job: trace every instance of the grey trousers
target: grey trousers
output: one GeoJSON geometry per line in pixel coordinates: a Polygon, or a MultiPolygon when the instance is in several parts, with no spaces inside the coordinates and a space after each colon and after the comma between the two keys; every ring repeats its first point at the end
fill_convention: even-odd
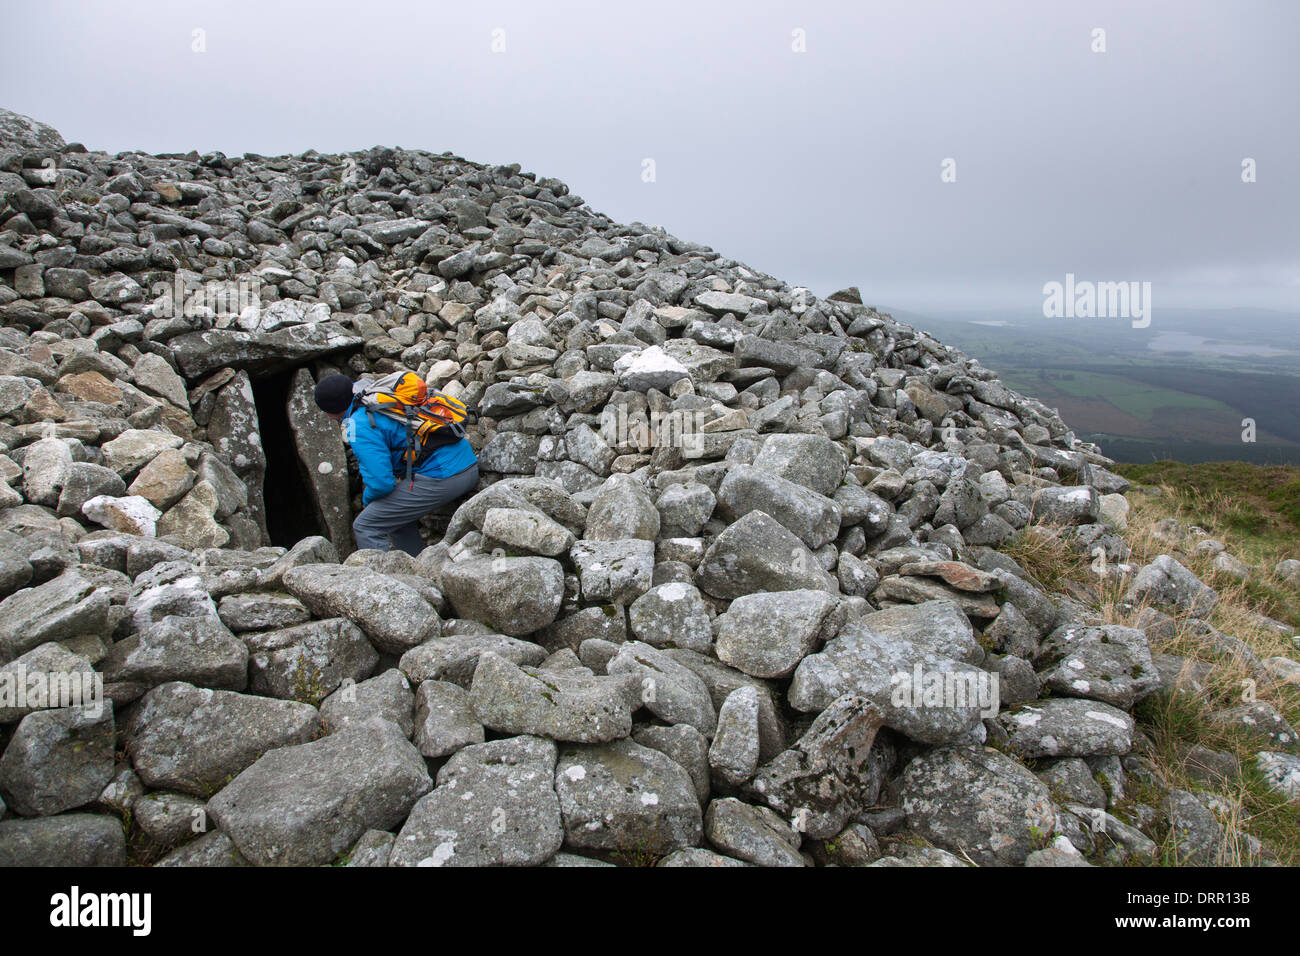
{"type": "Polygon", "coordinates": [[[415,557],[426,546],[418,530],[418,519],[473,491],[480,480],[477,463],[453,476],[442,478],[415,475],[410,485],[403,476],[399,476],[395,488],[389,494],[374,500],[361,511],[352,523],[358,549],[389,550],[389,544],[415,557]]]}

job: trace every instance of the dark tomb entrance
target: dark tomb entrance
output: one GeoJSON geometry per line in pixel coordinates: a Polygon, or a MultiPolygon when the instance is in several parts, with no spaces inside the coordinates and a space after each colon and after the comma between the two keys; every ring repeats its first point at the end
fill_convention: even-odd
{"type": "Polygon", "coordinates": [[[299,455],[288,417],[287,404],[296,367],[285,370],[252,378],[252,386],[266,466],[263,489],[267,527],[271,544],[275,546],[291,547],[303,538],[315,535],[329,536],[316,507],[306,468],[299,455]]]}

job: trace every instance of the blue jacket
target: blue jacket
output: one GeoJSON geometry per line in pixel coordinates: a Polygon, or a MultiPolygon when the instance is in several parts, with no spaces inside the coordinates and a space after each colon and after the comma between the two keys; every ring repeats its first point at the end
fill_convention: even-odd
{"type": "MultiPolygon", "coordinates": [[[[388,494],[394,489],[398,480],[405,480],[406,466],[403,456],[406,449],[406,426],[397,421],[379,413],[373,414],[373,425],[364,407],[358,403],[344,416],[345,432],[357,461],[364,484],[363,506],[388,494]]],[[[439,448],[424,462],[413,470],[413,474],[437,478],[445,478],[460,473],[478,461],[467,439],[462,440],[439,448]]]]}

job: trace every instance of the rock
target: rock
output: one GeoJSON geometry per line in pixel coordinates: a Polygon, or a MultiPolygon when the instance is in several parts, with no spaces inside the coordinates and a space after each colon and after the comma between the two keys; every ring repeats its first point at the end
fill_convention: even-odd
{"type": "Polygon", "coordinates": [[[343,618],[308,621],[297,626],[241,635],[248,648],[249,689],[254,693],[262,696],[301,701],[316,706],[345,683],[362,681],[371,674],[379,660],[379,655],[358,626],[343,618]]]}
{"type": "Polygon", "coordinates": [[[174,790],[207,797],[253,763],[265,752],[310,740],[320,724],[317,709],[302,703],[269,699],[220,690],[202,689],[183,682],[169,682],[151,690],[141,701],[126,732],[126,750],[140,779],[150,788],[174,790]]]}
{"type": "Polygon", "coordinates": [[[618,605],[631,604],[651,588],[654,565],[654,543],[647,540],[631,538],[618,540],[578,541],[569,553],[578,570],[582,596],[587,602],[609,602],[618,605]]]}
{"type": "Polygon", "coordinates": [[[702,591],[719,598],[734,599],[753,592],[813,589],[837,593],[836,580],[822,569],[804,543],[770,516],[760,511],[751,511],[729,526],[710,545],[697,571],[696,582],[702,591]]]}
{"type": "Polygon", "coordinates": [[[85,813],[71,813],[29,820],[16,819],[0,820],[0,867],[119,867],[126,865],[126,849],[124,833],[119,820],[109,816],[85,813]]]}
{"type": "Polygon", "coordinates": [[[636,743],[662,753],[687,771],[691,778],[701,807],[707,806],[711,791],[710,743],[706,737],[689,724],[677,724],[670,726],[645,725],[634,729],[632,738],[636,743]]]}
{"type": "Polygon", "coordinates": [[[770,435],[764,442],[761,450],[753,463],[753,467],[804,486],[823,496],[833,496],[843,480],[847,465],[844,455],[836,444],[823,436],[803,434],[770,435]]]}
{"type": "Polygon", "coordinates": [[[169,340],[169,346],[182,374],[191,381],[223,368],[244,369],[253,372],[270,371],[280,367],[297,365],[338,352],[362,347],[366,341],[361,337],[349,334],[339,323],[319,322],[301,324],[266,332],[249,332],[231,329],[221,329],[183,334],[169,340]]]}
{"type": "Polygon", "coordinates": [[[204,801],[187,795],[156,792],[135,801],[132,805],[132,821],[147,840],[151,847],[165,849],[173,847],[194,835],[194,827],[206,825],[206,811],[204,801]]]}
{"type": "Polygon", "coordinates": [[[189,401],[184,381],[163,357],[152,353],[145,353],[136,361],[132,371],[132,379],[135,385],[145,392],[163,398],[182,410],[189,411],[189,401]]]}
{"type": "Polygon", "coordinates": [[[631,712],[642,702],[639,682],[628,678],[589,676],[567,671],[551,671],[518,666],[490,651],[485,651],[480,657],[470,690],[470,699],[474,712],[485,727],[502,733],[543,735],[558,740],[600,742],[628,736],[631,731],[631,712]]]}
{"type": "Polygon", "coordinates": [[[185,617],[168,615],[111,646],[100,666],[106,681],[119,684],[135,684],[147,689],[173,681],[217,689],[241,691],[247,686],[249,654],[245,644],[234,636],[219,620],[212,617],[185,617]]]}
{"type": "Polygon", "coordinates": [[[864,696],[883,712],[886,725],[918,741],[936,744],[961,741],[978,727],[981,718],[996,715],[1000,703],[996,682],[988,674],[966,663],[976,651],[968,621],[952,603],[939,601],[903,608],[892,608],[851,621],[818,653],[805,658],[797,668],[787,696],[791,705],[799,710],[820,711],[846,692],[864,696]]]}
{"type": "Polygon", "coordinates": [[[1153,663],[1144,631],[1133,628],[1111,625],[1097,627],[1067,626],[1056,629],[1045,639],[1037,661],[1045,683],[1052,691],[1065,696],[1091,698],[1126,710],[1161,686],[1161,678],[1153,663]]]}
{"type": "Polygon", "coordinates": [[[816,549],[835,539],[841,528],[841,514],[839,505],[829,498],[794,482],[751,466],[737,465],[729,470],[718,491],[717,502],[722,514],[731,521],[756,510],[773,518],[803,541],[809,548],[816,549]]]}
{"type": "Polygon", "coordinates": [[[390,866],[537,866],[554,856],[564,841],[560,805],[555,789],[556,743],[536,737],[520,736],[466,747],[455,754],[438,773],[437,787],[417,802],[394,842],[390,866]]]}
{"type": "Polygon", "coordinates": [[[629,686],[637,692],[636,702],[669,724],[686,723],[708,737],[714,734],[717,716],[708,688],[700,677],[664,652],[637,641],[632,641],[622,645],[606,666],[606,672],[612,678],[620,674],[633,678],[629,686]]]}
{"type": "Polygon", "coordinates": [[[27,447],[23,460],[23,496],[28,502],[52,507],[57,505],[73,463],[72,455],[67,443],[56,438],[44,438],[27,447]]]}
{"type": "Polygon", "coordinates": [[[1182,790],[1171,790],[1161,803],[1168,820],[1176,859],[1179,863],[1196,866],[1213,866],[1223,864],[1226,853],[1223,828],[1208,809],[1190,792],[1182,790]]]}
{"type": "Polygon", "coordinates": [[[295,447],[305,475],[316,513],[320,516],[329,539],[341,555],[345,556],[353,550],[347,455],[338,426],[316,407],[313,396],[315,384],[308,369],[301,368],[294,374],[286,404],[286,411],[295,447]]]}
{"type": "Polygon", "coordinates": [[[34,648],[0,668],[0,724],[11,723],[37,711],[74,705],[95,706],[97,701],[96,675],[89,660],[51,641],[34,648]]]}
{"type": "Polygon", "coordinates": [[[655,346],[630,354],[615,362],[613,370],[617,377],[619,386],[630,391],[643,392],[653,389],[666,392],[676,381],[689,377],[689,371],[681,362],[669,355],[660,347],[655,346]]]}
{"type": "Polygon", "coordinates": [[[703,831],[702,812],[689,776],[683,768],[659,752],[625,739],[603,744],[562,747],[555,771],[555,791],[559,799],[566,845],[578,848],[611,850],[633,861],[664,856],[677,849],[698,845],[703,831]]]}
{"type": "Polygon", "coordinates": [[[1175,607],[1196,617],[1207,617],[1218,600],[1218,593],[1203,583],[1185,567],[1168,555],[1160,555],[1153,561],[1139,570],[1124,599],[1131,603],[1148,603],[1175,607]]]}
{"type": "Polygon", "coordinates": [[[385,831],[371,829],[366,831],[347,854],[344,866],[353,867],[387,867],[395,837],[393,834],[385,831]]]}
{"type": "Polygon", "coordinates": [[[430,680],[422,683],[416,695],[415,710],[414,742],[422,755],[428,758],[436,758],[450,755],[467,746],[485,742],[484,729],[474,709],[470,694],[457,685],[447,682],[430,680]]]}
{"type": "Polygon", "coordinates": [[[444,567],[440,584],[460,617],[481,621],[500,632],[512,636],[527,635],[552,623],[558,613],[563,596],[563,570],[557,561],[541,557],[480,557],[450,562],[444,567]]]}
{"type": "Polygon", "coordinates": [[[227,627],[236,632],[257,631],[287,627],[310,620],[311,614],[302,603],[290,595],[281,593],[250,591],[223,596],[218,605],[218,614],[227,627]]]}
{"type": "Polygon", "coordinates": [[[417,684],[426,680],[445,680],[469,689],[481,655],[489,651],[514,664],[534,666],[543,662],[547,652],[538,645],[501,635],[471,633],[446,636],[430,640],[404,654],[399,661],[399,668],[413,682],[417,684]]]}
{"type": "Polygon", "coordinates": [[[86,634],[104,634],[107,628],[109,598],[107,593],[75,571],[68,571],[41,585],[21,590],[0,601],[0,662],[6,662],[42,644],[86,634]]]}
{"type": "Polygon", "coordinates": [[[703,848],[685,848],[676,850],[660,859],[656,867],[744,867],[753,865],[740,860],[725,856],[703,848]]]}
{"type": "Polygon", "coordinates": [[[156,534],[157,522],[163,513],[142,496],[111,497],[104,494],[88,499],[82,506],[82,513],[91,520],[120,533],[152,537],[156,534]]]}
{"type": "Polygon", "coordinates": [[[156,533],[160,536],[174,536],[190,548],[221,547],[230,541],[230,533],[218,523],[215,516],[219,513],[220,501],[217,490],[206,480],[199,480],[179,502],[163,514],[157,523],[156,533]]]}
{"type": "Polygon", "coordinates": [[[0,793],[13,811],[25,816],[48,816],[88,804],[97,798],[113,774],[115,730],[113,712],[100,701],[97,707],[61,708],[36,712],[23,717],[0,759],[0,793]]]}
{"type": "Polygon", "coordinates": [[[1106,754],[1126,754],[1133,748],[1134,720],[1126,713],[1102,702],[1074,699],[1045,699],[999,715],[999,720],[1009,736],[1009,745],[1016,753],[1028,758],[1073,756],[1082,757],[1106,754]]]}
{"type": "Polygon", "coordinates": [[[164,449],[139,472],[129,488],[131,495],[143,497],[156,508],[165,511],[180,501],[196,482],[196,475],[179,449],[164,449]]]}
{"type": "Polygon", "coordinates": [[[153,864],[157,867],[232,867],[249,865],[227,835],[218,830],[213,830],[174,850],[153,864]]]}
{"type": "Polygon", "coordinates": [[[1300,560],[1294,559],[1285,559],[1278,562],[1274,569],[1274,575],[1293,587],[1300,588],[1300,560]]]}
{"type": "Polygon", "coordinates": [[[260,588],[277,589],[282,586],[283,576],[288,570],[301,565],[316,564],[336,564],[340,561],[337,550],[330,540],[321,536],[310,536],[300,540],[284,554],[268,567],[262,570],[256,583],[260,588]]]}
{"type": "Polygon", "coordinates": [[[390,721],[409,739],[416,728],[413,713],[415,696],[405,675],[396,668],[391,668],[376,676],[362,681],[346,678],[339,688],[322,702],[320,709],[322,722],[327,732],[331,733],[376,717],[390,721]]]}
{"type": "Polygon", "coordinates": [[[322,564],[304,564],[283,573],[283,586],[314,614],[323,617],[345,617],[359,627],[379,651],[399,654],[441,634],[441,621],[433,607],[414,589],[388,576],[364,568],[322,564]]]}
{"type": "Polygon", "coordinates": [[[208,803],[209,812],[247,860],[257,865],[317,865],[329,862],[351,846],[367,829],[388,829],[397,825],[430,789],[432,782],[418,752],[392,723],[378,720],[359,724],[318,740],[272,750],[241,773],[208,803]]]}
{"type": "Polygon", "coordinates": [[[803,867],[806,863],[798,851],[801,841],[799,835],[769,808],[752,806],[734,798],[713,800],[709,806],[705,819],[705,834],[711,843],[732,856],[759,866],[803,867]]]}
{"type": "Polygon", "coordinates": [[[1289,801],[1300,800],[1300,758],[1293,754],[1266,751],[1256,755],[1257,768],[1271,790],[1279,794],[1289,801]]]}
{"type": "Polygon", "coordinates": [[[123,479],[129,479],[166,449],[179,449],[183,443],[181,438],[169,433],[155,430],[127,429],[115,438],[101,446],[105,465],[112,469],[123,479]]]}
{"type": "Polygon", "coordinates": [[[969,857],[980,865],[1022,865],[1029,853],[1051,838],[1055,828],[1055,811],[1046,787],[1018,762],[994,750],[944,747],[914,759],[905,769],[902,779],[902,799],[909,826],[946,850],[969,857]]]}
{"type": "Polygon", "coordinates": [[[634,601],[628,611],[629,626],[638,640],[657,648],[680,647],[698,651],[708,651],[713,643],[713,632],[706,605],[698,590],[691,585],[675,582],[654,586],[634,601]]]}
{"type": "Polygon", "coordinates": [[[864,698],[849,694],[837,699],[815,719],[807,731],[793,746],[759,769],[750,786],[754,793],[811,838],[827,838],[840,831],[853,816],[869,807],[878,795],[883,769],[872,765],[872,748],[884,720],[882,712],[864,698]]]}
{"type": "Polygon", "coordinates": [[[726,613],[718,617],[716,654],[720,660],[754,677],[785,677],[791,675],[801,660],[838,632],[844,618],[839,602],[824,590],[793,590],[744,595],[733,601],[726,613]]]}
{"type": "Polygon", "coordinates": [[[60,133],[52,127],[21,114],[7,110],[0,110],[0,143],[3,143],[6,150],[26,151],[31,150],[62,150],[67,144],[60,133]]]}
{"type": "Polygon", "coordinates": [[[591,541],[615,541],[633,539],[656,540],[660,531],[660,515],[644,488],[637,480],[626,475],[612,475],[600,488],[588,511],[585,539],[591,541]]]}
{"type": "Polygon", "coordinates": [[[490,508],[483,517],[482,532],[486,538],[509,547],[535,554],[553,558],[566,553],[576,540],[574,535],[567,528],[540,512],[515,508],[490,508]]]}
{"type": "Polygon", "coordinates": [[[1086,486],[1071,487],[1045,487],[1035,492],[1031,500],[1031,509],[1034,519],[1046,524],[1059,525],[1081,525],[1095,523],[1100,515],[1100,496],[1094,488],[1086,486]]]}
{"type": "Polygon", "coordinates": [[[1260,701],[1213,712],[1209,716],[1210,722],[1224,730],[1235,734],[1256,746],[1296,753],[1300,753],[1300,741],[1294,728],[1278,710],[1270,704],[1260,701]]]}

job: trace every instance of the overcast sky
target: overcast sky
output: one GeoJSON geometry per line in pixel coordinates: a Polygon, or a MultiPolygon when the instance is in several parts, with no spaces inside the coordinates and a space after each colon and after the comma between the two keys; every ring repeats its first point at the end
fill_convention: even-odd
{"type": "Polygon", "coordinates": [[[352,150],[380,144],[453,152],[483,163],[508,163],[563,180],[595,208],[619,221],[652,223],[819,294],[856,283],[867,301],[913,311],[1041,307],[1043,283],[1064,278],[1151,281],[1154,306],[1300,308],[1300,2],[1243,0],[854,2],[612,2],[539,2],[139,0],[4,2],[5,54],[0,60],[0,105],[45,121],[92,149],[277,153],[352,150]],[[1245,158],[1256,160],[1257,182],[1241,182],[1245,158]],[[942,163],[955,159],[956,182],[941,182],[942,163]],[[1097,27],[1105,31],[1105,53],[1092,52],[1097,27]]]}

